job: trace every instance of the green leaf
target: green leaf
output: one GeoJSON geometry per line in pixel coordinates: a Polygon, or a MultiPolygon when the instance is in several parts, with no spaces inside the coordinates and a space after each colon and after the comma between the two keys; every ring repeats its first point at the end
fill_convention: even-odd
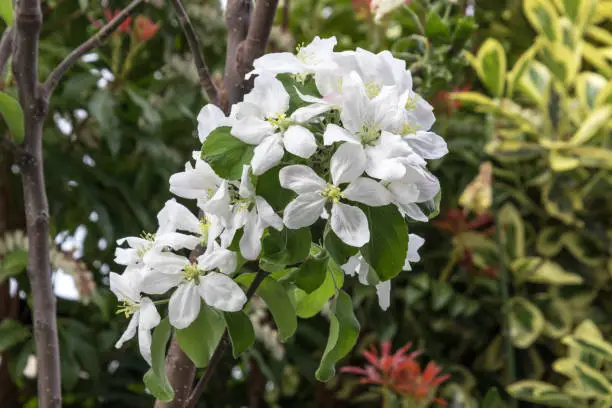
{"type": "Polygon", "coordinates": [[[446,282],[442,282],[434,281],[432,284],[432,307],[434,311],[438,311],[442,309],[451,299],[454,293],[452,286],[446,282]]]}
{"type": "MultiPolygon", "coordinates": [[[[3,92],[0,92],[0,113],[4,119],[12,135],[15,142],[20,143],[24,140],[24,116],[22,108],[16,99],[3,92]]],[[[3,4],[7,1],[10,5],[10,0],[0,0],[3,4]]]]}
{"type": "Polygon", "coordinates": [[[0,284],[9,277],[15,276],[26,270],[28,261],[28,254],[27,250],[19,249],[7,253],[2,261],[0,261],[0,284]]]}
{"type": "Polygon", "coordinates": [[[583,283],[583,278],[579,275],[567,271],[557,263],[550,261],[542,261],[538,266],[533,273],[526,277],[528,281],[536,283],[543,283],[553,285],[577,285],[583,283]]]}
{"type": "Polygon", "coordinates": [[[339,288],[342,288],[344,281],[344,272],[336,263],[333,259],[329,259],[324,281],[316,290],[309,294],[300,289],[296,288],[294,294],[296,301],[296,310],[297,314],[300,318],[307,319],[317,315],[328,301],[335,295],[339,288]]]}
{"type": "Polygon", "coordinates": [[[427,17],[425,29],[425,33],[427,38],[433,41],[441,41],[445,42],[450,40],[450,34],[449,27],[444,22],[438,14],[436,10],[432,10],[427,17]]]}
{"type": "Polygon", "coordinates": [[[575,134],[569,141],[570,144],[579,145],[586,143],[596,135],[604,126],[612,116],[612,106],[604,106],[597,109],[589,115],[575,134]]]}
{"type": "Polygon", "coordinates": [[[525,229],[522,217],[514,205],[510,203],[506,203],[501,209],[498,216],[502,234],[503,244],[510,259],[515,259],[523,257],[525,254],[525,229]]]}
{"type": "Polygon", "coordinates": [[[390,205],[382,207],[362,207],[368,219],[368,224],[370,231],[370,241],[360,249],[364,258],[374,270],[382,282],[393,278],[399,274],[402,270],[406,256],[408,245],[408,228],[404,219],[395,206],[390,205]]]}
{"type": "Polygon", "coordinates": [[[0,0],[0,16],[5,22],[7,26],[11,26],[13,23],[13,9],[12,0],[0,0]]]}
{"type": "Polygon", "coordinates": [[[170,402],[174,397],[174,391],[168,380],[166,373],[165,366],[166,346],[171,334],[172,329],[169,323],[168,318],[164,318],[157,327],[153,331],[151,347],[152,364],[151,368],[144,376],[143,380],[145,385],[156,398],[164,402],[170,402]]]}
{"type": "Polygon", "coordinates": [[[213,130],[206,139],[202,147],[201,155],[202,159],[206,161],[220,177],[233,180],[240,180],[244,165],[249,164],[253,156],[254,147],[231,135],[231,128],[224,126],[213,130]]]}
{"type": "Polygon", "coordinates": [[[114,98],[114,94],[107,90],[103,89],[98,89],[93,95],[89,101],[88,105],[88,109],[91,114],[98,122],[100,129],[100,135],[105,139],[111,154],[115,156],[119,153],[121,146],[121,135],[118,116],[116,114],[116,110],[117,104],[114,98]]]}
{"type": "Polygon", "coordinates": [[[298,94],[297,90],[304,95],[308,95],[318,97],[322,97],[319,93],[313,75],[306,78],[303,82],[299,82],[294,79],[291,74],[281,74],[276,76],[278,80],[280,80],[290,97],[289,107],[289,111],[293,111],[301,107],[308,105],[309,103],[302,100],[298,94]]]}
{"type": "Polygon", "coordinates": [[[573,320],[573,316],[571,306],[566,302],[557,298],[545,296],[536,297],[536,304],[543,314],[545,320],[544,333],[550,337],[555,339],[559,339],[569,333],[572,328],[573,320]]]}
{"type": "Polygon", "coordinates": [[[184,329],[176,330],[176,338],[181,348],[189,357],[198,368],[206,366],[222,336],[225,327],[225,323],[222,316],[203,302],[202,301],[200,312],[198,316],[191,325],[184,329]]]}
{"type": "Polygon", "coordinates": [[[270,277],[266,277],[258,288],[257,293],[265,302],[273,317],[279,332],[279,337],[283,342],[290,338],[297,328],[297,318],[295,308],[289,296],[285,287],[280,283],[270,277]]]}
{"type": "Polygon", "coordinates": [[[523,380],[512,384],[507,387],[507,392],[513,397],[517,399],[554,407],[571,408],[575,408],[574,404],[571,399],[554,385],[539,381],[529,380],[523,380]]]}
{"type": "Polygon", "coordinates": [[[452,35],[451,48],[451,52],[455,53],[459,51],[464,48],[467,42],[477,28],[477,24],[472,17],[464,17],[459,20],[452,35]]]}
{"type": "Polygon", "coordinates": [[[289,202],[293,199],[294,195],[290,190],[282,188],[279,181],[279,172],[282,167],[280,165],[269,170],[258,177],[256,184],[256,195],[263,197],[273,208],[274,210],[279,211],[283,210],[289,202]]]}
{"type": "Polygon", "coordinates": [[[537,32],[544,35],[550,42],[554,43],[561,40],[561,29],[557,12],[552,4],[547,0],[525,0],[523,3],[524,13],[531,24],[537,32]]]}
{"type": "Polygon", "coordinates": [[[503,401],[499,394],[498,390],[495,388],[491,388],[487,393],[484,399],[482,404],[482,408],[498,408],[502,406],[503,405],[503,401]]]}
{"type": "Polygon", "coordinates": [[[479,70],[479,76],[483,83],[495,98],[503,96],[506,74],[506,54],[501,44],[496,39],[488,38],[479,50],[477,55],[479,70]]]}
{"type": "Polygon", "coordinates": [[[519,85],[520,81],[534,57],[539,48],[539,42],[535,44],[522,54],[516,62],[511,70],[507,75],[507,87],[506,91],[509,98],[512,98],[514,91],[519,85]]]}
{"type": "Polygon", "coordinates": [[[510,329],[510,337],[515,347],[522,348],[527,348],[537,340],[544,328],[544,319],[540,310],[527,299],[519,297],[515,297],[510,300],[508,317],[510,329]]]}
{"type": "Polygon", "coordinates": [[[536,250],[542,255],[547,257],[551,257],[557,255],[562,248],[563,244],[561,240],[562,233],[558,228],[554,227],[547,227],[540,230],[537,240],[536,245],[536,250]]]}
{"type": "Polygon", "coordinates": [[[27,340],[30,336],[30,329],[22,324],[15,320],[9,319],[4,319],[0,324],[0,353],[1,353],[18,344],[27,340]]]}
{"type": "Polygon", "coordinates": [[[269,233],[264,238],[262,244],[262,260],[281,266],[280,270],[286,265],[294,264],[306,259],[309,254],[311,243],[311,234],[309,228],[304,228],[295,230],[284,228],[281,232],[274,229],[269,229],[269,233]]]}
{"type": "Polygon", "coordinates": [[[322,257],[311,257],[301,264],[300,269],[292,276],[297,287],[301,289],[307,293],[311,293],[319,287],[320,287],[326,277],[328,258],[326,254],[322,257]]]}
{"type": "Polygon", "coordinates": [[[327,344],[325,349],[319,366],[316,372],[316,378],[320,381],[326,381],[335,375],[335,365],[338,361],[349,353],[356,343],[360,328],[359,323],[355,316],[351,298],[345,291],[340,291],[337,296],[332,305],[332,314],[330,318],[330,330],[327,344]]]}
{"type": "Polygon", "coordinates": [[[324,239],[324,246],[325,248],[338,265],[344,265],[348,260],[352,256],[356,254],[359,250],[359,248],[350,246],[345,243],[328,227],[325,232],[324,239]]]}
{"type": "Polygon", "coordinates": [[[237,312],[225,312],[223,313],[229,334],[231,340],[234,358],[238,358],[241,354],[253,345],[255,338],[254,330],[250,318],[242,311],[237,312]]]}

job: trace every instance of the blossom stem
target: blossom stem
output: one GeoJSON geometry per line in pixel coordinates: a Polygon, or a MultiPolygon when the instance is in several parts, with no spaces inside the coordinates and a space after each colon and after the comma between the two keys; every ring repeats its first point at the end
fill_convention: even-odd
{"type": "MultiPolygon", "coordinates": [[[[208,382],[213,375],[221,361],[224,354],[230,343],[229,334],[228,330],[226,328],[220,340],[214,351],[210,361],[204,373],[191,393],[185,405],[185,408],[194,408],[205,389],[208,382]]],[[[247,302],[250,300],[259,286],[268,274],[268,273],[259,269],[253,281],[246,292],[247,302]]]]}

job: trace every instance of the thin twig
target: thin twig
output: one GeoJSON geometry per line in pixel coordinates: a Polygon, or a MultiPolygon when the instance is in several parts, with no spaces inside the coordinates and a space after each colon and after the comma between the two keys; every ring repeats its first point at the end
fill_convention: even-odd
{"type": "Polygon", "coordinates": [[[100,46],[130,15],[135,9],[148,0],[133,0],[127,7],[122,10],[110,21],[104,26],[94,35],[70,53],[51,73],[43,85],[43,97],[48,98],[58,84],[60,80],[73,65],[84,55],[90,51],[100,46]]]}
{"type": "Polygon", "coordinates": [[[8,27],[4,32],[0,41],[0,75],[2,75],[4,71],[6,65],[13,51],[13,46],[14,32],[12,27],[8,27]]]}
{"type": "Polygon", "coordinates": [[[246,74],[252,67],[253,61],[264,54],[265,52],[278,4],[278,0],[262,0],[257,2],[252,16],[244,46],[241,49],[242,54],[238,58],[239,69],[242,75],[246,74]]]}
{"type": "MultiPolygon", "coordinates": [[[[208,382],[214,373],[230,343],[229,333],[226,328],[219,342],[203,375],[199,380],[196,386],[191,393],[184,408],[194,408],[205,389],[208,382]]],[[[247,300],[250,300],[260,285],[267,275],[267,273],[260,270],[257,273],[253,281],[249,287],[246,293],[247,300]]]]}
{"type": "Polygon", "coordinates": [[[244,72],[240,72],[238,58],[241,46],[245,40],[248,32],[252,6],[250,0],[228,0],[225,14],[226,18],[227,32],[227,46],[225,68],[224,88],[226,95],[226,100],[221,101],[221,108],[228,114],[231,106],[232,105],[241,101],[246,91],[244,84],[244,72]]]}
{"type": "Polygon", "coordinates": [[[177,13],[187,41],[191,50],[200,80],[200,84],[207,96],[210,103],[218,104],[218,92],[212,80],[211,74],[205,61],[200,40],[181,1],[182,0],[170,0],[177,13]]]}

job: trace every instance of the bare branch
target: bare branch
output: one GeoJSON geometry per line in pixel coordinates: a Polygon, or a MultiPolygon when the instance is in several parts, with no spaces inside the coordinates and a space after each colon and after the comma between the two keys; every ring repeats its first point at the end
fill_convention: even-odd
{"type": "MultiPolygon", "coordinates": [[[[229,333],[226,328],[218,344],[204,373],[191,393],[184,408],[194,408],[205,389],[208,382],[214,373],[230,343],[229,333]]],[[[253,281],[246,292],[247,301],[250,300],[261,283],[268,274],[260,269],[257,273],[253,281]]]]}
{"type": "Polygon", "coordinates": [[[51,73],[43,85],[43,97],[47,100],[63,76],[81,57],[90,51],[98,47],[118,28],[120,24],[124,22],[136,8],[147,0],[133,0],[129,5],[120,12],[94,35],[70,53],[51,73]]]}
{"type": "Polygon", "coordinates": [[[227,113],[232,105],[242,100],[245,93],[243,81],[244,75],[239,73],[237,59],[240,46],[246,38],[248,30],[251,11],[251,0],[229,0],[226,9],[226,22],[228,31],[227,38],[227,47],[225,69],[224,87],[226,92],[227,98],[222,105],[222,109],[227,113]]]}
{"type": "Polygon", "coordinates": [[[283,9],[281,28],[283,32],[287,32],[289,30],[290,20],[290,0],[284,0],[283,9]]]}
{"type": "Polygon", "coordinates": [[[47,102],[42,96],[37,73],[39,40],[42,18],[40,0],[21,0],[16,11],[13,58],[13,71],[18,88],[19,99],[24,115],[24,149],[26,153],[20,160],[24,197],[27,232],[29,242],[27,271],[33,298],[33,324],[38,368],[37,383],[38,407],[43,408],[61,408],[61,399],[60,352],[59,347],[56,316],[56,302],[51,280],[49,221],[49,209],[44,178],[42,142],[44,121],[47,111],[47,102]]]}
{"type": "Polygon", "coordinates": [[[191,392],[196,370],[195,366],[187,355],[182,350],[175,336],[171,342],[166,359],[166,372],[172,387],[175,391],[174,399],[170,402],[156,401],[154,408],[183,408],[191,392]]]}
{"type": "Polygon", "coordinates": [[[12,27],[8,27],[4,32],[0,41],[0,76],[4,71],[5,67],[13,51],[14,31],[12,27]]]}
{"type": "Polygon", "coordinates": [[[239,69],[242,75],[246,74],[252,67],[253,61],[264,54],[265,52],[276,11],[278,4],[278,0],[259,0],[256,4],[250,23],[246,40],[244,45],[241,50],[241,54],[238,58],[239,69]]]}
{"type": "Polygon", "coordinates": [[[200,80],[200,84],[207,96],[210,103],[217,104],[219,99],[218,92],[212,80],[211,74],[205,61],[200,40],[181,1],[182,0],[171,0],[173,6],[178,14],[179,20],[194,58],[194,60],[200,80]]]}

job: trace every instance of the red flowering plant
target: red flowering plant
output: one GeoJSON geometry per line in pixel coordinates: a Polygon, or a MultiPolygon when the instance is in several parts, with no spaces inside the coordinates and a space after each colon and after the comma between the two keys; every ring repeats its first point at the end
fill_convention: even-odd
{"type": "Polygon", "coordinates": [[[368,362],[364,367],[348,366],[342,368],[340,372],[356,374],[362,377],[359,381],[363,384],[370,384],[379,386],[383,400],[383,408],[390,407],[390,394],[401,400],[402,407],[424,408],[433,403],[445,406],[447,401],[436,397],[438,387],[450,378],[449,374],[439,375],[442,368],[434,362],[429,362],[423,370],[416,359],[423,351],[418,350],[407,354],[412,344],[408,343],[391,355],[391,342],[386,341],[381,344],[380,355],[375,346],[371,346],[369,350],[364,350],[363,355],[368,362]]]}

